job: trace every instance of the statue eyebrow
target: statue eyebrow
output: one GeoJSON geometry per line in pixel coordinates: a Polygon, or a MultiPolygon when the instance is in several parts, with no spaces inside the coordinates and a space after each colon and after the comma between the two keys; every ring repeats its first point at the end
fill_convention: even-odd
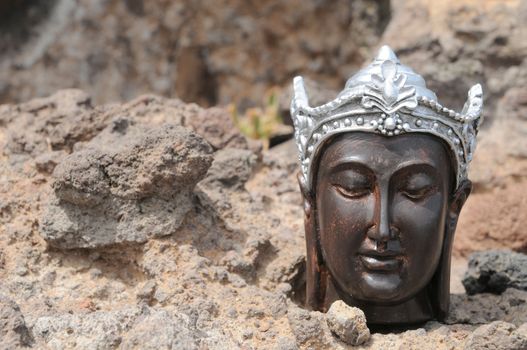
{"type": "Polygon", "coordinates": [[[420,173],[425,173],[423,174],[435,176],[438,175],[438,169],[433,165],[429,163],[423,162],[404,162],[406,163],[401,163],[391,176],[392,177],[394,177],[400,175],[400,174],[416,168],[416,170],[420,170],[420,173]]]}
{"type": "Polygon", "coordinates": [[[341,159],[331,162],[328,167],[328,172],[333,173],[348,170],[352,170],[356,171],[365,175],[374,175],[375,172],[368,166],[364,163],[355,159],[351,159],[341,159]]]}

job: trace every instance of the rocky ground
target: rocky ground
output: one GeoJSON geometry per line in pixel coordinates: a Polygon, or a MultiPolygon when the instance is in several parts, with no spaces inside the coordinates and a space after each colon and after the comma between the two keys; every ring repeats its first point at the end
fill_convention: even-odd
{"type": "Polygon", "coordinates": [[[329,316],[302,309],[305,259],[301,202],[296,180],[297,152],[290,141],[264,152],[260,143],[245,138],[236,131],[229,114],[223,107],[204,108],[158,95],[173,96],[207,105],[235,102],[241,108],[259,103],[262,93],[274,84],[282,88],[282,111],[287,120],[288,92],[293,75],[303,74],[310,82],[313,104],[331,100],[347,78],[384,42],[394,47],[402,61],[424,76],[443,104],[460,110],[470,85],[481,81],[485,92],[485,120],[470,175],[475,187],[461,215],[454,245],[452,312],[444,323],[432,322],[411,329],[373,330],[361,349],[527,349],[527,303],[525,255],[527,251],[527,59],[527,3],[521,1],[429,0],[356,1],[258,2],[229,0],[220,2],[122,1],[20,1],[0,3],[0,101],[10,103],[0,106],[0,348],[77,349],[150,348],[247,349],[346,348],[330,329],[343,314],[329,316]],[[461,282],[470,252],[497,248],[510,249],[520,254],[487,252],[470,259],[468,276],[461,282]],[[88,93],[77,90],[56,90],[67,87],[80,87],[88,93]]]}
{"type": "MultiPolygon", "coordinates": [[[[301,202],[296,182],[297,162],[291,142],[263,152],[258,142],[248,140],[237,132],[227,111],[217,107],[209,109],[155,96],[142,96],[128,103],[95,106],[88,95],[78,90],[64,90],[46,98],[0,107],[0,137],[2,150],[0,227],[0,334],[3,348],[31,347],[48,349],[179,348],[221,349],[234,348],[258,349],[345,348],[345,344],[332,334],[324,314],[302,309],[305,259],[301,202]]],[[[502,294],[452,295],[452,312],[444,325],[433,321],[413,330],[374,330],[362,348],[479,349],[481,344],[495,344],[498,349],[518,349],[527,345],[527,292],[523,283],[511,282],[502,294]]],[[[507,270],[510,281],[525,280],[524,260],[492,265],[494,258],[472,265],[487,266],[485,271],[507,270]]],[[[472,285],[484,284],[487,278],[478,270],[471,271],[472,285]]],[[[476,193],[470,200],[477,201],[480,195],[476,193]]]]}

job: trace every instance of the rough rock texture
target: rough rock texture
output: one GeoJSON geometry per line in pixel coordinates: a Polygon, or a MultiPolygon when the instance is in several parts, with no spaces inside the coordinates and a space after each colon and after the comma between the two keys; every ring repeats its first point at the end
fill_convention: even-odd
{"type": "Polygon", "coordinates": [[[487,349],[505,350],[516,349],[527,349],[527,334],[518,331],[514,325],[501,321],[497,321],[490,324],[481,326],[475,330],[473,334],[470,335],[464,348],[468,350],[487,349]]]}
{"type": "Polygon", "coordinates": [[[42,236],[53,246],[64,248],[93,248],[123,243],[145,243],[148,238],[170,235],[180,226],[192,205],[191,193],[196,183],[204,177],[212,161],[211,148],[202,138],[182,127],[167,125],[153,129],[135,128],[129,119],[120,118],[115,120],[81,150],[66,157],[54,170],[52,186],[55,194],[42,220],[42,236]]]}
{"type": "Polygon", "coordinates": [[[202,348],[219,349],[235,345],[225,336],[216,332],[208,332],[199,328],[188,315],[173,310],[145,307],[131,307],[115,311],[98,311],[79,315],[63,314],[41,317],[35,320],[33,331],[37,342],[51,345],[56,348],[95,349],[107,349],[118,348],[132,349],[136,348],[147,349],[198,349],[202,348]]]}
{"type": "Polygon", "coordinates": [[[288,311],[288,321],[296,340],[297,345],[307,348],[327,348],[331,343],[331,337],[326,336],[330,333],[322,313],[318,312],[312,312],[296,307],[291,307],[288,311]]]}
{"type": "MultiPolygon", "coordinates": [[[[294,337],[287,326],[287,298],[302,280],[303,254],[302,218],[294,179],[295,161],[288,159],[284,166],[279,158],[274,161],[273,172],[289,178],[279,198],[268,187],[253,183],[256,169],[264,167],[259,146],[235,132],[230,119],[206,117],[209,110],[153,96],[143,96],[124,105],[93,106],[85,93],[71,90],[20,105],[0,106],[0,126],[4,165],[0,170],[1,176],[0,277],[7,294],[21,305],[29,329],[34,335],[35,347],[89,347],[94,343],[101,348],[154,346],[179,348],[187,342],[191,348],[235,348],[245,344],[264,345],[271,349],[289,339],[294,345],[294,337]],[[76,213],[63,218],[79,229],[72,234],[62,231],[54,212],[76,213]],[[134,231],[132,223],[146,222],[144,231],[134,231]],[[118,220],[113,216],[118,210],[129,215],[118,220]],[[160,334],[160,324],[168,329],[160,334]],[[156,204],[149,212],[148,202],[156,204]],[[211,127],[202,127],[205,119],[211,127]],[[139,205],[142,211],[133,211],[139,205]]],[[[211,116],[228,115],[215,108],[209,111],[211,116]]]]}
{"type": "Polygon", "coordinates": [[[370,331],[366,324],[366,318],[363,311],[357,308],[351,307],[342,301],[339,300],[333,303],[328,311],[326,316],[328,325],[331,331],[340,339],[346,343],[354,346],[363,344],[370,339],[370,331]]]}
{"type": "Polygon", "coordinates": [[[500,295],[486,293],[473,295],[459,294],[452,294],[450,301],[450,311],[445,323],[450,324],[481,324],[488,323],[493,321],[502,320],[519,326],[527,322],[527,292],[511,288],[500,295]]]}
{"type": "Polygon", "coordinates": [[[468,295],[485,292],[496,293],[501,293],[508,288],[514,288],[527,291],[527,255],[504,250],[500,251],[489,251],[477,252],[470,255],[468,263],[468,269],[462,281],[468,295]]]}
{"type": "Polygon", "coordinates": [[[340,86],[350,71],[359,67],[368,53],[367,48],[375,44],[386,25],[390,15],[389,1],[360,0],[350,1],[265,1],[250,3],[238,0],[225,0],[212,2],[187,0],[178,2],[133,0],[82,0],[74,2],[67,0],[42,1],[38,0],[4,7],[5,18],[0,36],[0,73],[3,78],[0,88],[0,101],[24,101],[32,97],[48,95],[61,88],[74,87],[89,91],[98,103],[129,99],[146,92],[179,97],[187,101],[224,104],[236,101],[243,105],[260,103],[262,95],[270,86],[288,84],[294,74],[301,72],[322,79],[336,87],[340,86]]]}
{"type": "Polygon", "coordinates": [[[12,349],[30,346],[34,343],[32,337],[27,327],[23,316],[18,305],[12,300],[0,294],[0,338],[1,340],[0,349],[12,349]]]}

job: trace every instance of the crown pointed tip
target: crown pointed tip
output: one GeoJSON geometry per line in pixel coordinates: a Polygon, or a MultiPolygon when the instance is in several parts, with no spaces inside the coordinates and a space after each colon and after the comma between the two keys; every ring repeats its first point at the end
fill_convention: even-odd
{"type": "Polygon", "coordinates": [[[379,50],[378,54],[377,55],[376,60],[380,61],[384,61],[389,60],[399,64],[399,60],[396,55],[391,48],[387,45],[383,45],[379,50]]]}

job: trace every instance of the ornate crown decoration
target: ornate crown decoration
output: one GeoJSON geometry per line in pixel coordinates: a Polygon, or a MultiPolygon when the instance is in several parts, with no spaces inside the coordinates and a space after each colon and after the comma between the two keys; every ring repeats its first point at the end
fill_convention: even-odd
{"type": "Polygon", "coordinates": [[[425,133],[434,135],[442,139],[449,145],[457,165],[456,173],[457,187],[467,176],[467,170],[475,149],[477,132],[482,119],[482,88],[480,84],[475,85],[468,91],[468,98],[461,113],[442,106],[433,92],[427,88],[424,79],[410,68],[401,64],[396,56],[388,46],[383,46],[374,60],[369,66],[357,73],[348,80],[343,91],[332,101],[318,107],[310,107],[302,76],[294,77],[294,95],[291,105],[291,113],[295,128],[295,138],[299,152],[303,182],[307,189],[312,190],[312,164],[322,146],[332,136],[340,133],[356,131],[378,133],[390,138],[405,133],[425,133]]]}

